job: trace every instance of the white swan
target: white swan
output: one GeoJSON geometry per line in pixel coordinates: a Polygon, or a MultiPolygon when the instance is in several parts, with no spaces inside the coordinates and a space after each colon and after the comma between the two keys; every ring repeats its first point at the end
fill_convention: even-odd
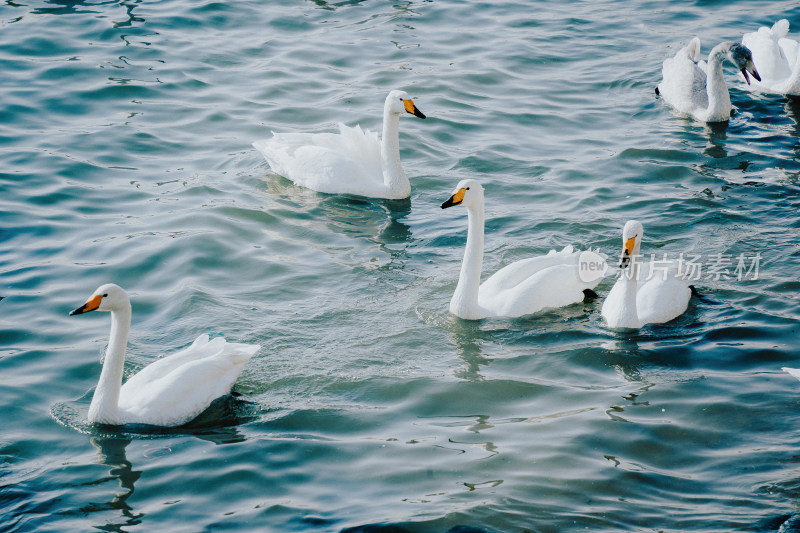
{"type": "Polygon", "coordinates": [[[517,261],[501,269],[481,284],[481,276],[484,240],[484,190],[479,182],[469,179],[460,181],[451,197],[441,205],[442,209],[459,205],[467,206],[468,230],[466,248],[457,286],[450,302],[450,312],[463,319],[479,319],[489,317],[516,317],[534,313],[544,309],[561,307],[582,301],[601,280],[602,275],[591,281],[583,281],[578,270],[579,253],[572,250],[572,246],[568,246],[559,252],[552,250],[546,255],[517,261]]]}
{"type": "Polygon", "coordinates": [[[641,264],[639,260],[640,245],[643,237],[643,226],[639,221],[631,220],[626,223],[623,230],[623,248],[620,264],[620,276],[603,302],[601,314],[611,328],[639,328],[648,323],[662,323],[670,321],[683,313],[687,308],[692,292],[691,288],[681,276],[679,271],[680,265],[675,262],[659,261],[658,265],[647,263],[641,264]]]}
{"type": "Polygon", "coordinates": [[[761,80],[754,81],[751,87],[759,90],[787,95],[800,95],[800,42],[787,38],[790,23],[785,18],[775,23],[772,28],[760,27],[758,31],[745,34],[742,38],[742,44],[751,50],[754,63],[758,66],[761,80]]]}
{"type": "Polygon", "coordinates": [[[662,71],[662,80],[656,89],[656,94],[661,95],[666,102],[678,111],[692,116],[698,120],[705,122],[723,122],[729,120],[732,108],[729,93],[723,76],[722,65],[724,59],[731,61],[742,73],[749,84],[748,72],[758,81],[760,77],[753,64],[751,52],[741,44],[733,41],[724,42],[713,48],[709,54],[707,63],[700,61],[700,40],[695,36],[687,46],[681,49],[675,56],[664,61],[662,71]]]}
{"type": "Polygon", "coordinates": [[[220,336],[209,341],[208,335],[201,335],[186,349],[153,362],[131,377],[122,385],[123,368],[128,334],[130,330],[131,314],[130,301],[125,291],[115,284],[106,284],[99,287],[84,305],[72,311],[70,316],[97,310],[111,312],[110,338],[100,378],[88,411],[89,423],[120,425],[131,423],[164,426],[178,426],[190,421],[200,414],[216,399],[229,393],[245,364],[260,347],[256,345],[228,343],[220,336]]]}
{"type": "Polygon", "coordinates": [[[422,119],[426,118],[406,92],[396,90],[389,92],[384,105],[382,138],[379,142],[377,135],[369,130],[363,131],[360,126],[348,127],[339,123],[339,133],[274,133],[271,139],[256,141],[252,145],[263,154],[273,171],[300,185],[320,192],[338,194],[350,194],[375,198],[402,199],[409,197],[411,189],[410,183],[402,168],[399,150],[399,117],[401,113],[410,113],[422,119]]]}
{"type": "Polygon", "coordinates": [[[800,380],[800,369],[793,368],[787,367],[782,367],[783,371],[788,373],[797,379],[800,380]]]}

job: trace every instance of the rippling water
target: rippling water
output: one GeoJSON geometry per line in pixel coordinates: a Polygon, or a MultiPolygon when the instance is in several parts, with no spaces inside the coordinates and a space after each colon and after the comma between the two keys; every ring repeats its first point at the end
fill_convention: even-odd
{"type": "MultiPolygon", "coordinates": [[[[653,94],[664,59],[697,34],[706,54],[713,45],[784,17],[800,33],[800,6],[788,1],[610,2],[276,2],[8,1],[0,5],[0,256],[1,510],[3,531],[355,531],[359,532],[754,531],[798,530],[800,497],[800,383],[779,369],[800,364],[798,277],[800,217],[800,100],[749,93],[729,66],[725,72],[737,112],[727,125],[707,126],[674,114],[653,94]],[[520,319],[458,320],[447,313],[465,244],[466,213],[438,208],[458,181],[468,176],[483,181],[487,199],[486,273],[524,256],[571,244],[617,256],[623,222],[637,217],[647,229],[643,253],[692,254],[706,267],[695,283],[701,295],[678,320],[627,334],[605,328],[598,300],[520,319]],[[132,373],[164,352],[186,346],[202,331],[264,346],[237,382],[237,393],[186,429],[143,432],[92,427],[84,422],[108,335],[108,316],[67,317],[100,284],[111,280],[129,289],[135,313],[126,369],[132,373]],[[339,121],[379,130],[384,96],[394,87],[408,90],[428,120],[401,119],[401,154],[413,188],[409,202],[318,195],[274,174],[250,143],[272,131],[331,131],[339,121]],[[758,275],[735,275],[740,257],[750,267],[758,256],[758,275]]],[[[610,276],[597,290],[605,295],[614,281],[610,276]]]]}

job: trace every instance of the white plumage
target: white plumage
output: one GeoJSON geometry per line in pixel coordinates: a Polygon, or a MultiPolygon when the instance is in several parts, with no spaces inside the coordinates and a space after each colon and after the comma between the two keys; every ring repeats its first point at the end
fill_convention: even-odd
{"type": "Polygon", "coordinates": [[[731,61],[742,73],[749,84],[748,71],[756,80],[761,79],[753,63],[750,51],[739,43],[731,41],[722,43],[713,48],[709,54],[707,63],[700,60],[700,40],[695,36],[687,46],[681,49],[673,57],[663,61],[662,80],[655,91],[670,105],[679,112],[687,114],[702,122],[723,122],[729,120],[732,108],[728,89],[723,76],[722,65],[725,59],[731,61]]]}
{"type": "Polygon", "coordinates": [[[778,20],[772,27],[760,27],[758,31],[745,34],[742,39],[742,43],[751,50],[754,62],[761,76],[761,80],[755,80],[750,87],[757,90],[788,95],[800,95],[800,43],[796,40],[788,38],[789,24],[787,19],[778,20]]]}
{"type": "Polygon", "coordinates": [[[657,264],[641,263],[639,259],[640,247],[643,236],[643,227],[638,221],[633,220],[627,222],[623,230],[623,248],[620,269],[620,277],[604,300],[601,313],[610,327],[635,329],[649,323],[662,323],[670,321],[683,313],[687,309],[691,294],[691,289],[681,274],[677,262],[661,262],[657,264]]]}
{"type": "Polygon", "coordinates": [[[585,297],[584,290],[593,288],[601,281],[601,276],[589,281],[583,281],[579,273],[578,264],[580,254],[568,246],[559,252],[552,250],[546,255],[517,261],[501,269],[481,284],[480,280],[482,265],[484,233],[484,193],[481,184],[474,180],[463,180],[457,186],[452,196],[442,204],[442,208],[460,205],[466,206],[468,214],[468,232],[466,248],[457,287],[450,302],[450,312],[464,319],[477,319],[489,317],[515,317],[531,314],[545,309],[561,307],[582,301],[585,297]]]}
{"type": "Polygon", "coordinates": [[[69,313],[74,315],[96,310],[110,312],[112,317],[109,343],[100,378],[89,409],[88,418],[90,423],[117,425],[130,424],[145,424],[169,427],[181,425],[197,417],[216,399],[229,393],[244,366],[260,347],[256,345],[229,343],[220,337],[209,340],[209,335],[201,335],[188,348],[158,360],[147,366],[122,384],[124,360],[131,319],[131,305],[126,291],[114,284],[105,284],[97,289],[87,303],[69,313]]]}
{"type": "Polygon", "coordinates": [[[350,194],[377,198],[402,199],[410,196],[411,186],[401,165],[399,149],[399,117],[401,113],[409,113],[421,118],[426,118],[416,107],[409,95],[403,91],[391,91],[385,100],[383,118],[383,133],[380,141],[376,134],[359,126],[349,127],[339,123],[339,133],[274,133],[272,138],[254,142],[253,146],[262,153],[274,172],[289,179],[298,185],[322,192],[336,194],[350,194]]]}

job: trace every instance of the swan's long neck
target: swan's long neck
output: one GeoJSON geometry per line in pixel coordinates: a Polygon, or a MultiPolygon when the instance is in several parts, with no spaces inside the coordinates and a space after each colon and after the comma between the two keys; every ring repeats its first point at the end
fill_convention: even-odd
{"type": "Polygon", "coordinates": [[[706,87],[708,99],[707,118],[706,120],[711,122],[718,121],[727,121],[730,117],[731,103],[728,89],[724,80],[722,65],[730,45],[726,43],[722,43],[714,48],[710,53],[708,58],[706,87]]]}
{"type": "Polygon", "coordinates": [[[470,319],[476,319],[484,317],[478,302],[484,241],[484,207],[482,201],[480,204],[468,206],[468,232],[466,246],[458,283],[450,303],[450,311],[461,318],[470,319]]]}
{"type": "Polygon", "coordinates": [[[391,198],[399,199],[406,198],[410,195],[411,187],[401,165],[399,146],[399,115],[390,111],[387,106],[384,110],[382,135],[381,140],[381,155],[384,183],[391,198]]]}
{"type": "Polygon", "coordinates": [[[620,281],[622,284],[622,307],[620,311],[619,324],[615,327],[630,328],[638,328],[642,325],[638,316],[637,301],[636,297],[637,293],[640,268],[638,253],[638,249],[632,257],[629,269],[623,273],[620,281]]]}
{"type": "Polygon", "coordinates": [[[88,419],[90,423],[115,424],[120,424],[118,409],[119,398],[122,381],[125,353],[128,335],[130,330],[131,316],[131,310],[129,305],[126,309],[111,311],[111,325],[109,342],[101,374],[89,408],[88,419]]]}

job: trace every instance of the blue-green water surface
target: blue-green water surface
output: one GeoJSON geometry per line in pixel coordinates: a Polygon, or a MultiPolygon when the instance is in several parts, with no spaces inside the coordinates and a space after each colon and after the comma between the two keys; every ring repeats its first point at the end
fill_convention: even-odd
{"type": "MultiPolygon", "coordinates": [[[[249,2],[116,0],[7,0],[0,5],[0,396],[0,531],[255,531],[365,532],[762,531],[798,531],[800,496],[800,383],[780,368],[799,365],[800,100],[748,92],[734,68],[724,67],[736,113],[727,124],[706,125],[675,114],[654,94],[664,60],[697,34],[704,50],[785,17],[800,37],[800,6],[794,1],[615,2],[611,1],[291,1],[249,2]],[[570,244],[618,257],[624,221],[638,218],[646,229],[642,252],[676,257],[690,253],[703,268],[694,283],[700,294],[679,319],[633,332],[609,331],[600,315],[601,299],[518,319],[463,321],[448,313],[466,239],[466,213],[438,207],[464,177],[479,179],[486,189],[486,275],[511,261],[570,244]],[[134,315],[126,366],[127,374],[207,333],[263,346],[238,379],[236,392],[188,428],[160,431],[93,427],[84,422],[108,336],[108,315],[66,316],[104,282],[115,282],[130,291],[134,315]],[[330,131],[342,123],[380,130],[383,99],[394,88],[406,89],[428,118],[401,117],[401,156],[413,186],[410,201],[375,200],[310,192],[273,173],[249,143],[277,132],[330,131]]],[[[615,281],[611,275],[596,289],[602,298],[615,281]]]]}

